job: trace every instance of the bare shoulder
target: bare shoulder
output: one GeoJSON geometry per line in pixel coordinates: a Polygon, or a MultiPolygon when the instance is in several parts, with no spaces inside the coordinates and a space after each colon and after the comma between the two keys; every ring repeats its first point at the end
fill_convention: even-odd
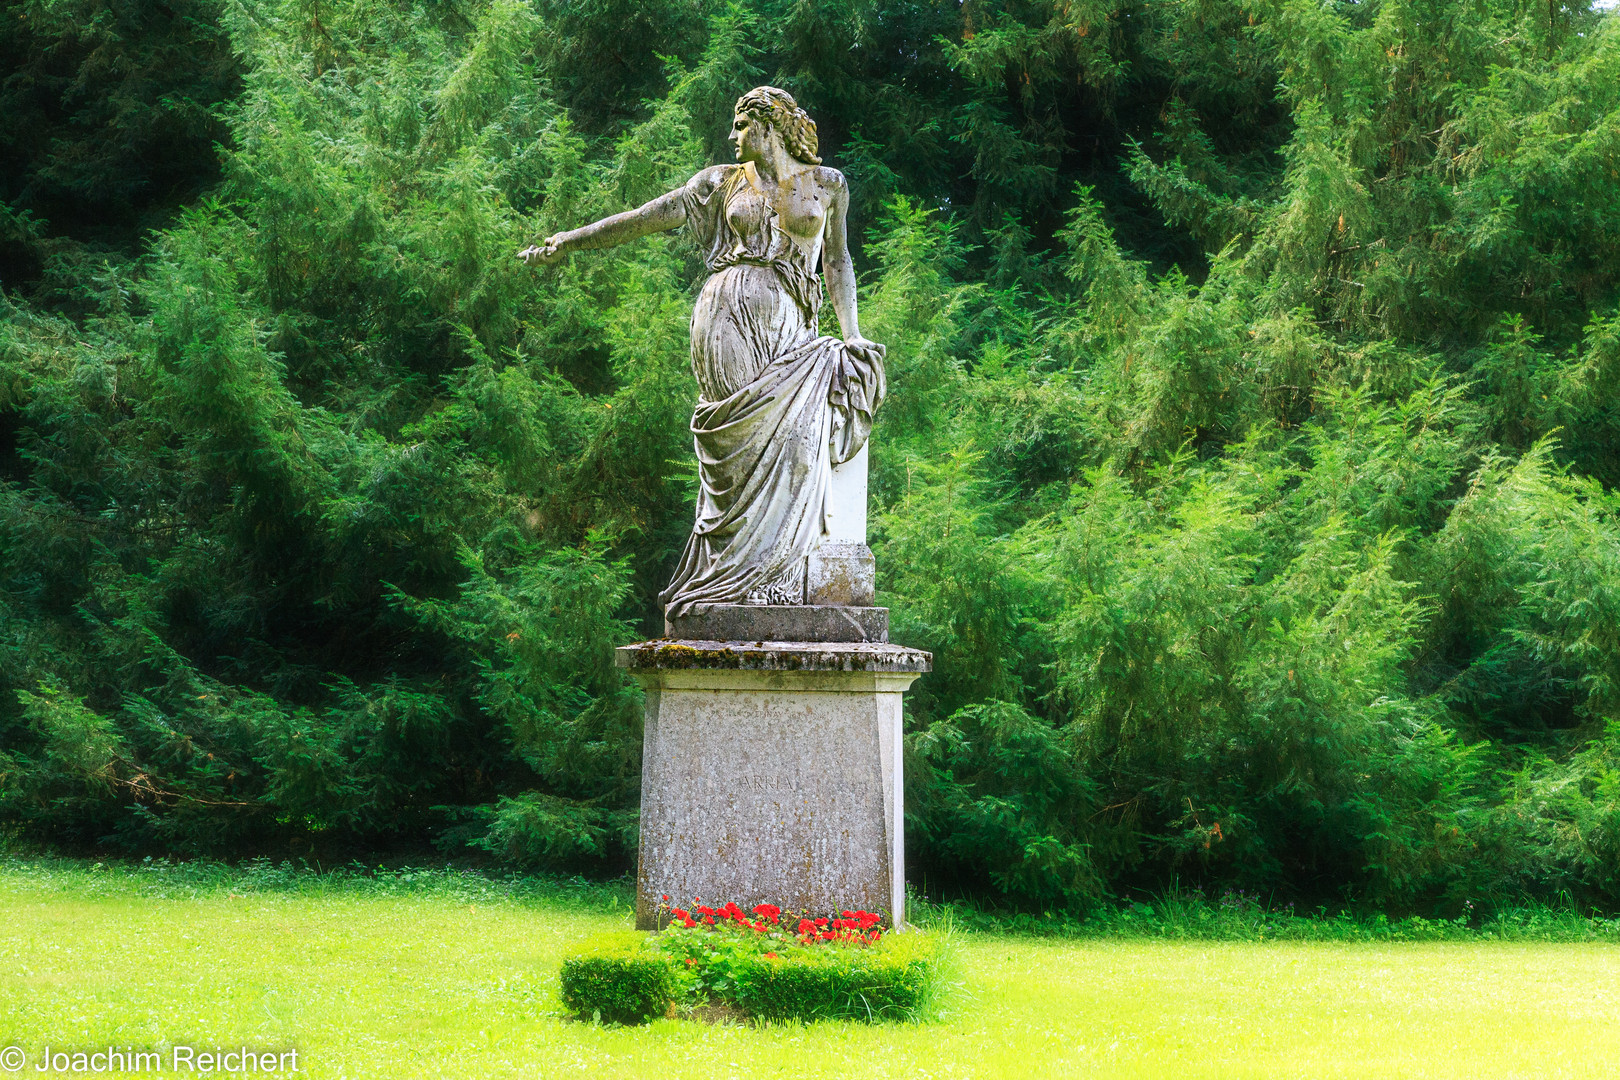
{"type": "Polygon", "coordinates": [[[740,166],[732,164],[721,164],[704,169],[697,173],[687,182],[686,189],[701,197],[706,197],[723,185],[731,172],[740,166]]]}
{"type": "Polygon", "coordinates": [[[816,178],[820,185],[832,191],[841,193],[847,191],[847,182],[844,176],[839,170],[826,166],[817,166],[815,170],[816,178]]]}

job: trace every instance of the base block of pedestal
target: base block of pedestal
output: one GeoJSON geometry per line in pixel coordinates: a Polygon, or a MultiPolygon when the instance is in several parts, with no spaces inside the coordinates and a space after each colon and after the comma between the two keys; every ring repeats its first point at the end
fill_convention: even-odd
{"type": "Polygon", "coordinates": [[[859,907],[902,920],[904,895],[903,786],[901,763],[901,694],[931,665],[929,653],[876,643],[738,643],[664,640],[622,648],[617,657],[647,691],[637,908],[638,927],[654,928],[662,895],[677,904],[734,902],[747,909],[763,902],[818,914],[859,907]]]}
{"type": "Polygon", "coordinates": [[[695,605],[683,615],[665,619],[666,637],[677,639],[732,642],[808,642],[827,643],[888,642],[888,609],[880,607],[856,607],[841,605],[695,605]]]}

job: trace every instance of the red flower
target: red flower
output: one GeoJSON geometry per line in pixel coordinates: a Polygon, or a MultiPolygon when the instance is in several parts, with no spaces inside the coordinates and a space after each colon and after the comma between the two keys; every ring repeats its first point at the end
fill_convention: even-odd
{"type": "Polygon", "coordinates": [[[765,958],[778,958],[778,954],[773,951],[763,954],[765,958]]]}
{"type": "Polygon", "coordinates": [[[671,898],[668,894],[664,894],[661,898],[662,902],[669,903],[671,898]]]}

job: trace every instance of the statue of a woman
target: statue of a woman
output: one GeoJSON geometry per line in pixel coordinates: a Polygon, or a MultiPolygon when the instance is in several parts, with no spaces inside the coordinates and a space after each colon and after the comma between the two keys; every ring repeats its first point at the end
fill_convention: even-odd
{"type": "Polygon", "coordinates": [[[690,330],[692,368],[701,394],[691,422],[701,479],[694,529],[670,585],[660,596],[670,618],[682,615],[694,604],[803,604],[807,558],[826,532],[826,506],[831,466],[852,459],[864,444],[885,389],[884,347],[860,336],[856,310],[856,283],[846,240],[847,183],[839,171],[819,165],[815,124],[785,90],[760,86],[739,98],[730,135],[739,164],[706,168],[683,186],[642,206],[548,238],[518,254],[528,265],[554,263],[573,251],[610,247],[650,233],[690,225],[711,272],[695,304],[690,330]],[[816,335],[822,294],[819,260],[845,340],[816,335]]]}

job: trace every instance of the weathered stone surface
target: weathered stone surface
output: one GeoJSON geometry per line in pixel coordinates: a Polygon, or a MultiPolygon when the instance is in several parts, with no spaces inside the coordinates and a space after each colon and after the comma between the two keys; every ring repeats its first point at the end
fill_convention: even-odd
{"type": "Polygon", "coordinates": [[[747,908],[764,901],[819,914],[858,906],[903,919],[904,869],[901,696],[914,679],[930,668],[930,654],[887,644],[651,642],[618,650],[618,657],[647,691],[637,926],[652,929],[663,894],[680,903],[733,901],[747,908]]]}
{"type": "Polygon", "coordinates": [[[786,642],[886,642],[888,638],[888,609],[877,607],[853,607],[838,605],[716,605],[698,605],[679,617],[666,617],[665,626],[668,637],[688,640],[786,642]]]}
{"type": "Polygon", "coordinates": [[[863,608],[868,610],[875,597],[875,562],[872,552],[866,544],[847,541],[825,541],[807,557],[806,604],[863,608]]]}
{"type": "Polygon", "coordinates": [[[705,671],[843,672],[873,674],[922,674],[932,669],[930,652],[884,643],[762,642],[658,639],[616,649],[616,665],[636,673],[658,670],[705,671]]]}

